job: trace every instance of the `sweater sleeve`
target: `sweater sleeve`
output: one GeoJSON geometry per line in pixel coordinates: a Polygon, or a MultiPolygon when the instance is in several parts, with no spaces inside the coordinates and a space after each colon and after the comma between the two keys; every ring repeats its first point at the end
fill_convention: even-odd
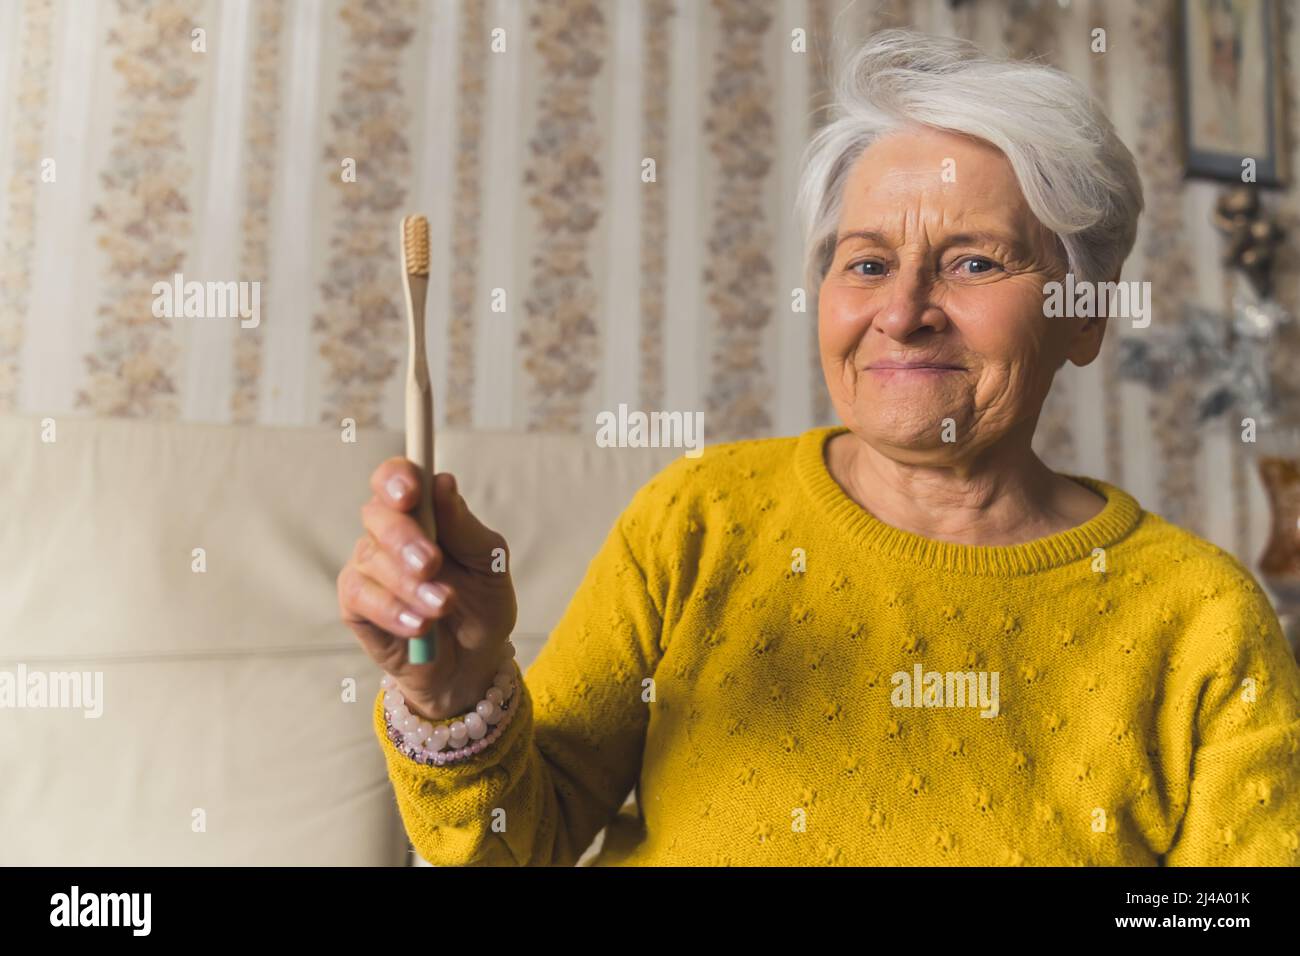
{"type": "Polygon", "coordinates": [[[642,680],[652,677],[661,655],[661,607],[624,532],[631,506],[614,525],[558,624],[519,686],[512,721],[495,743],[470,759],[441,767],[422,766],[400,753],[384,733],[382,694],[376,699],[375,724],[406,831],[417,852],[432,864],[447,866],[572,866],[613,818],[638,780],[649,713],[642,696],[642,680]]]}
{"type": "Polygon", "coordinates": [[[1186,668],[1195,675],[1178,686],[1189,713],[1194,714],[1186,809],[1174,842],[1162,862],[1171,866],[1300,866],[1300,670],[1269,601],[1252,580],[1237,600],[1229,603],[1229,614],[1204,632],[1212,643],[1198,642],[1205,669],[1186,668]]]}

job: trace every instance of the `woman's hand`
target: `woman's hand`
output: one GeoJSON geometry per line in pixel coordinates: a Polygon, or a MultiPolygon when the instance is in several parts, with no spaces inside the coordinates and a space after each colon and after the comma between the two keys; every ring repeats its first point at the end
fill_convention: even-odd
{"type": "Polygon", "coordinates": [[[418,472],[410,460],[394,457],[381,464],[371,476],[372,499],[360,509],[365,530],[336,583],[342,619],[351,628],[370,657],[395,680],[409,710],[435,721],[469,712],[492,684],[496,672],[511,659],[506,644],[516,622],[517,608],[504,537],[484,526],[469,510],[450,473],[436,474],[433,484],[438,543],[429,540],[410,513],[418,504],[418,472]],[[411,665],[408,658],[408,641],[425,633],[431,622],[437,626],[436,657],[432,663],[411,665]]]}

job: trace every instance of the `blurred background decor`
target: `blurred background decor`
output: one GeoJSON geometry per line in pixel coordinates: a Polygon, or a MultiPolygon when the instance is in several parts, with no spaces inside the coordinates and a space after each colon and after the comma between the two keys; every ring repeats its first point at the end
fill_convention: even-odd
{"type": "Polygon", "coordinates": [[[1185,160],[1188,175],[1241,181],[1243,158],[1254,160],[1253,180],[1261,185],[1280,186],[1286,172],[1285,139],[1283,130],[1282,77],[1279,65],[1279,12],[1276,0],[1182,0],[1179,12],[1183,72],[1181,90],[1185,160]]]}
{"type": "MultiPolygon", "coordinates": [[[[1286,233],[1261,207],[1255,187],[1242,186],[1225,191],[1216,204],[1212,221],[1227,241],[1223,262],[1242,279],[1233,292],[1231,316],[1189,303],[1181,322],[1122,339],[1121,376],[1161,391],[1179,381],[1196,383],[1195,417],[1188,421],[1200,426],[1226,411],[1250,418],[1257,428],[1270,429],[1283,423],[1292,409],[1280,407],[1271,360],[1283,331],[1293,319],[1270,295],[1275,254],[1286,233]]],[[[1253,429],[1245,441],[1255,441],[1253,429]]]]}
{"type": "Polygon", "coordinates": [[[1271,517],[1270,532],[1258,568],[1270,590],[1294,646],[1298,646],[1297,627],[1300,623],[1300,426],[1300,411],[1293,402],[1280,401],[1273,360],[1283,333],[1295,320],[1271,296],[1277,251],[1285,239],[1285,230],[1262,207],[1257,186],[1237,186],[1222,192],[1211,219],[1225,240],[1224,265],[1238,276],[1229,315],[1189,303],[1181,323],[1154,330],[1151,335],[1122,339],[1121,377],[1161,391],[1180,381],[1195,383],[1195,412],[1187,424],[1200,428],[1226,413],[1231,427],[1240,427],[1243,448],[1258,451],[1257,464],[1268,497],[1271,517]]]}
{"type": "Polygon", "coordinates": [[[1258,566],[1263,581],[1271,592],[1281,621],[1294,649],[1300,654],[1300,429],[1293,428],[1276,436],[1269,436],[1262,447],[1259,462],[1260,474],[1269,496],[1273,520],[1270,538],[1258,566]]]}

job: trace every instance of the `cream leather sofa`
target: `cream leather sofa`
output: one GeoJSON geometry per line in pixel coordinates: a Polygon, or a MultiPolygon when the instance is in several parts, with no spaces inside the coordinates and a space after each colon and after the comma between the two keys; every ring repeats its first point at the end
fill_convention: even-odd
{"type": "MultiPolygon", "coordinates": [[[[359,508],[368,497],[367,476],[379,461],[403,451],[400,433],[362,430],[350,444],[337,429],[242,427],[56,417],[52,443],[40,417],[0,417],[0,673],[61,674],[102,675],[101,716],[86,716],[86,708],[0,707],[0,865],[406,865],[413,862],[369,719],[379,675],[338,619],[334,580],[360,531],[359,508]]],[[[522,663],[529,664],[572,595],[610,525],[637,488],[681,451],[599,448],[590,436],[444,432],[438,436],[438,469],[454,471],[472,508],[510,540],[520,608],[516,640],[522,663]]]]}

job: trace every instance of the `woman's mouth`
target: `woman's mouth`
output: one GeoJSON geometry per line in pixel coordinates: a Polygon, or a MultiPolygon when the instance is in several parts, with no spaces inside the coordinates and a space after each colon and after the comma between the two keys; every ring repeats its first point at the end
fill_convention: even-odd
{"type": "Polygon", "coordinates": [[[884,375],[931,376],[949,373],[966,371],[965,367],[949,363],[921,362],[880,361],[867,365],[864,370],[884,375]]]}

